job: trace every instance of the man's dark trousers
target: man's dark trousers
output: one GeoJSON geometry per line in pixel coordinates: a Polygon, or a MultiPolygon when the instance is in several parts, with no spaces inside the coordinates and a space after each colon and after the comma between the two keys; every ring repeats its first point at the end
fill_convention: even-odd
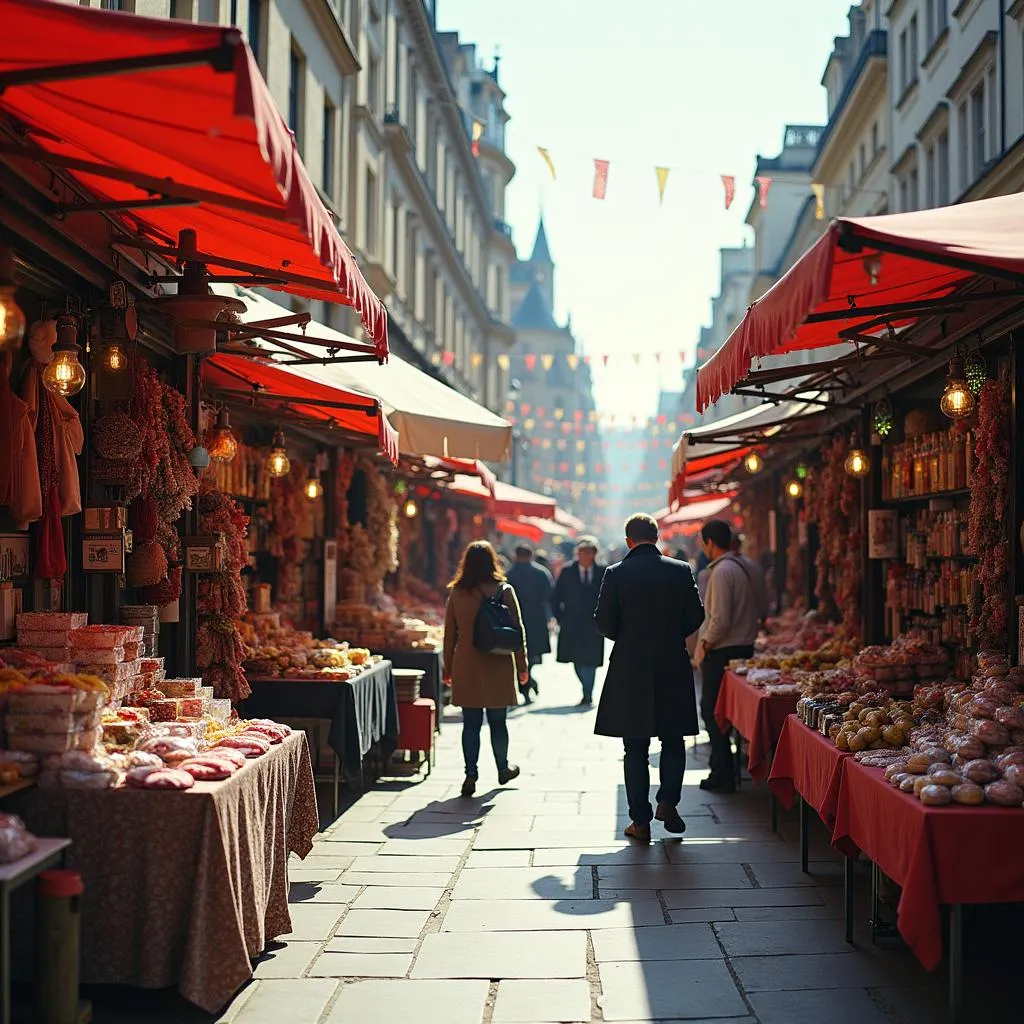
{"type": "Polygon", "coordinates": [[[701,713],[710,741],[710,775],[717,780],[725,781],[733,778],[732,748],[729,738],[718,726],[715,717],[715,708],[720,690],[722,677],[729,662],[735,659],[745,659],[753,656],[753,645],[729,647],[708,651],[700,667],[702,684],[701,701],[701,713]]]}
{"type": "MultiPolygon", "coordinates": [[[[624,748],[624,778],[631,820],[639,825],[649,825],[653,818],[653,811],[650,803],[649,738],[624,738],[623,742],[624,748]]],[[[675,807],[680,803],[686,757],[684,737],[674,738],[660,737],[661,746],[660,763],[660,787],[656,796],[657,802],[675,807]]]]}

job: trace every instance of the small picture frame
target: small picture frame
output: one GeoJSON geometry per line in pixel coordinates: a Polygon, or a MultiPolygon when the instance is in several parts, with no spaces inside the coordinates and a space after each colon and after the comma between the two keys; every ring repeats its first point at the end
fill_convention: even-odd
{"type": "Polygon", "coordinates": [[[30,536],[26,533],[2,533],[0,537],[0,580],[18,580],[28,578],[30,561],[30,536]]]}
{"type": "Polygon", "coordinates": [[[873,560],[886,559],[895,559],[899,557],[899,541],[897,512],[893,510],[868,510],[868,557],[873,560]]]}

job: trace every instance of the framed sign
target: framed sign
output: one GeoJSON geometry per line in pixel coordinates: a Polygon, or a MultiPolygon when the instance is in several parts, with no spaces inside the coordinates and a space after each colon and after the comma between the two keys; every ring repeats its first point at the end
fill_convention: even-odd
{"type": "Polygon", "coordinates": [[[89,534],[83,538],[82,569],[87,572],[109,572],[120,573],[124,572],[125,552],[124,536],[121,532],[112,534],[89,534]]]}
{"type": "Polygon", "coordinates": [[[768,549],[770,553],[774,554],[778,552],[778,518],[776,509],[770,509],[768,512],[768,549]]]}
{"type": "Polygon", "coordinates": [[[899,544],[897,514],[896,510],[868,510],[868,555],[870,559],[894,559],[899,557],[899,544]]]}
{"type": "Polygon", "coordinates": [[[29,574],[30,544],[29,534],[15,533],[17,534],[0,534],[0,581],[27,578],[29,574]]]}

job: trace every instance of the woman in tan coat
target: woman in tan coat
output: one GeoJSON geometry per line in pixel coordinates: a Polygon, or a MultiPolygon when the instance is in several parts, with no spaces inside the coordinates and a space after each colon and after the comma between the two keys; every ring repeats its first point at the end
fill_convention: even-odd
{"type": "Polygon", "coordinates": [[[524,683],[528,678],[525,641],[514,655],[483,652],[474,646],[474,625],[482,602],[500,591],[501,599],[522,631],[520,610],[514,590],[507,584],[492,546],[483,540],[468,545],[452,584],[446,610],[444,641],[444,679],[452,685],[452,703],[464,709],[462,742],[466,777],[461,791],[464,797],[472,797],[476,786],[483,718],[485,709],[500,784],[505,785],[520,774],[520,767],[508,764],[507,708],[518,704],[517,681],[524,683]]]}

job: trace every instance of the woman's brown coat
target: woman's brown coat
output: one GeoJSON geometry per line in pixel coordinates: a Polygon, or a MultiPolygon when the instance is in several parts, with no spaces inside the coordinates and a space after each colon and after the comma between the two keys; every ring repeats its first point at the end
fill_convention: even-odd
{"type": "MultiPolygon", "coordinates": [[[[527,671],[525,640],[522,649],[514,655],[501,655],[482,652],[473,643],[475,619],[484,596],[492,596],[498,589],[500,584],[489,582],[471,591],[458,586],[451,590],[446,610],[444,638],[444,676],[452,681],[452,702],[455,706],[473,708],[502,708],[518,704],[517,675],[527,671]]],[[[521,628],[521,613],[514,590],[509,585],[501,585],[503,602],[521,628]]]]}

